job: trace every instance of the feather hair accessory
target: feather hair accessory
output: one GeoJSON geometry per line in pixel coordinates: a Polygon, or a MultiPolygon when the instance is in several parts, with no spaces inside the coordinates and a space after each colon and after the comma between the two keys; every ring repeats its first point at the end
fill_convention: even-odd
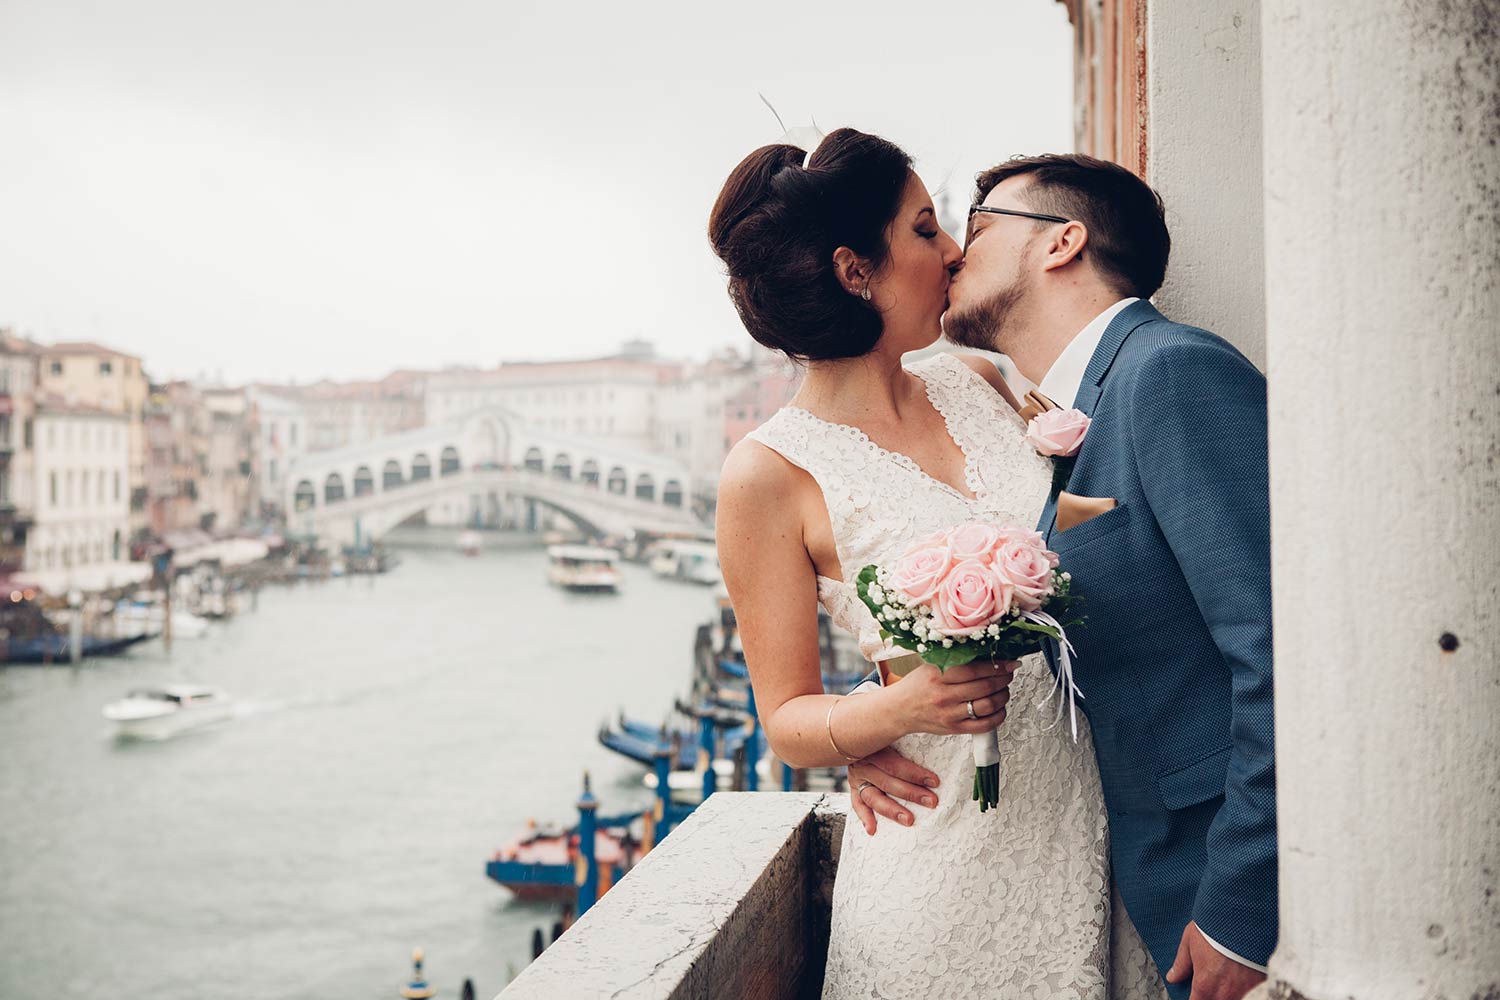
{"type": "Polygon", "coordinates": [[[814,151],[826,135],[817,125],[814,118],[810,125],[788,128],[774,107],[764,95],[757,94],[771,112],[783,130],[782,136],[777,140],[778,144],[792,145],[807,150],[802,165],[803,169],[807,169],[814,151]]]}

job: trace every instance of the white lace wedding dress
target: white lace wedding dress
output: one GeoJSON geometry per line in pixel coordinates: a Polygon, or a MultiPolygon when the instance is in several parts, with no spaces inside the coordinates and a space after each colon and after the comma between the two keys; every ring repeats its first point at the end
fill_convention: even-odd
{"type": "MultiPolygon", "coordinates": [[[[973,768],[970,737],[915,734],[898,740],[895,749],[941,776],[936,810],[914,807],[912,828],[882,818],[873,838],[850,815],[841,847],[823,996],[830,1000],[970,997],[1063,1000],[1160,1000],[1166,993],[1143,945],[1110,889],[1106,816],[1091,740],[1082,719],[1076,745],[1066,724],[1052,726],[1052,705],[1038,709],[1052,682],[1040,655],[1026,658],[1014,678],[1008,716],[1000,731],[1001,779],[999,809],[982,815],[970,798],[973,768]]],[[[1022,420],[984,379],[954,357],[940,354],[911,366],[965,457],[966,486],[973,499],[928,475],[906,456],[883,450],[856,428],[827,422],[802,409],[785,407],[750,435],[813,476],[825,497],[844,580],[818,578],[819,600],[836,623],[857,635],[864,655],[879,660],[904,651],[885,651],[875,623],[851,585],[863,565],[893,561],[915,538],[971,519],[1035,525],[1050,484],[1050,465],[1025,442],[1022,420]]]]}

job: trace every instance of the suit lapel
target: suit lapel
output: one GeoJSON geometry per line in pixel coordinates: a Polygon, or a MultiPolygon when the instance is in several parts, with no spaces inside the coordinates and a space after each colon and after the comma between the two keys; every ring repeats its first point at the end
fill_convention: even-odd
{"type": "MultiPolygon", "coordinates": [[[[1086,369],[1080,391],[1080,399],[1086,386],[1100,389],[1122,346],[1131,333],[1140,326],[1149,321],[1163,318],[1150,302],[1143,299],[1132,303],[1120,311],[1109,324],[1086,369]]],[[[1098,392],[1093,398],[1097,401],[1098,392]]]]}
{"type": "MultiPolygon", "coordinates": [[[[1103,392],[1103,383],[1124,343],[1135,330],[1149,321],[1162,318],[1161,314],[1147,301],[1142,299],[1124,308],[1111,321],[1091,358],[1072,406],[1092,418],[1103,392]]],[[[1048,499],[1037,528],[1049,542],[1055,531],[1057,508],[1056,499],[1048,499]]],[[[1086,438],[1083,450],[1089,446],[1086,438]]]]}

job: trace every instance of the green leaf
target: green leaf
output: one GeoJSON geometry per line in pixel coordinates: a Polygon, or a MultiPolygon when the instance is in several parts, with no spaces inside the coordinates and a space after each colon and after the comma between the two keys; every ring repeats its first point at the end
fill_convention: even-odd
{"type": "Polygon", "coordinates": [[[935,644],[929,643],[926,651],[920,654],[925,661],[936,666],[942,671],[952,667],[966,664],[981,656],[985,650],[973,644],[956,644],[950,648],[944,648],[940,641],[935,644]]]}

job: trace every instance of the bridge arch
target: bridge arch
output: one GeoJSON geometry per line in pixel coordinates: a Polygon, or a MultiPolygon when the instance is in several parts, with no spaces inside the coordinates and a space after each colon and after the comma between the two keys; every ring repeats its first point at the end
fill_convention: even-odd
{"type": "Polygon", "coordinates": [[[542,450],[538,447],[533,445],[527,449],[524,456],[523,463],[525,468],[530,471],[541,472],[545,472],[545,458],[542,450]]]}
{"type": "Polygon", "coordinates": [[[628,480],[626,472],[622,466],[615,466],[609,471],[607,482],[607,489],[610,494],[625,495],[628,489],[628,480]]]}
{"type": "Polygon", "coordinates": [[[456,474],[462,470],[462,465],[457,447],[450,445],[443,448],[440,457],[440,464],[439,475],[444,477],[456,474]]]}
{"type": "Polygon", "coordinates": [[[338,472],[331,472],[325,480],[324,489],[324,502],[330,504],[342,501],[345,497],[345,488],[343,478],[338,472]]]}
{"type": "Polygon", "coordinates": [[[393,458],[388,460],[384,463],[382,477],[382,491],[387,491],[401,487],[405,482],[400,462],[393,458]]]}
{"type": "Polygon", "coordinates": [[[551,473],[554,478],[569,480],[573,478],[572,459],[566,451],[559,451],[554,456],[551,463],[551,473]]]}
{"type": "Polygon", "coordinates": [[[663,486],[661,502],[667,506],[679,508],[683,506],[683,493],[681,483],[676,479],[668,479],[663,486]]]}
{"type": "Polygon", "coordinates": [[[373,473],[367,465],[361,465],[355,471],[353,479],[353,495],[357,498],[372,495],[375,490],[373,473]]]}
{"type": "Polygon", "coordinates": [[[642,472],[636,478],[635,483],[634,496],[638,499],[651,501],[655,499],[655,481],[649,472],[642,472]]]}
{"type": "Polygon", "coordinates": [[[432,479],[432,467],[431,460],[425,452],[418,452],[413,456],[411,468],[410,479],[412,483],[432,479]]]}
{"type": "Polygon", "coordinates": [[[587,458],[581,463],[579,478],[583,484],[596,488],[600,486],[600,473],[598,461],[592,458],[587,458]]]}

